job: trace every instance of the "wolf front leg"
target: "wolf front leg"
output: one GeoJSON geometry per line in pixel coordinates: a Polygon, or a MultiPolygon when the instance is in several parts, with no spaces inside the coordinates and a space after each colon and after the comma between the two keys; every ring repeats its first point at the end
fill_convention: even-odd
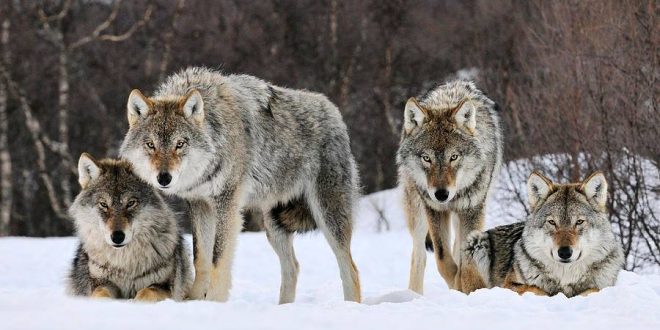
{"type": "Polygon", "coordinates": [[[239,193],[234,189],[228,189],[222,194],[214,198],[217,220],[215,234],[215,243],[212,250],[212,264],[209,288],[205,299],[222,302],[228,299],[231,286],[231,271],[235,247],[237,238],[242,228],[242,223],[241,208],[239,204],[239,193]]]}
{"type": "Polygon", "coordinates": [[[458,218],[455,235],[454,248],[454,257],[457,262],[458,270],[454,280],[454,289],[467,293],[486,286],[478,272],[477,268],[470,265],[462,267],[461,263],[463,250],[463,246],[466,241],[467,235],[476,230],[482,231],[484,224],[484,213],[483,204],[477,207],[456,212],[458,218]]]}
{"type": "Polygon", "coordinates": [[[457,266],[452,256],[449,244],[450,240],[450,211],[437,211],[425,206],[427,219],[429,227],[429,231],[433,245],[434,253],[437,267],[439,272],[446,282],[449,288],[454,289],[454,280],[458,271],[457,266]]]}
{"type": "Polygon", "coordinates": [[[199,300],[204,299],[209,288],[212,263],[212,258],[215,241],[216,224],[217,220],[215,216],[215,206],[207,200],[193,200],[189,202],[189,215],[191,219],[193,239],[193,251],[195,274],[194,282],[189,294],[189,298],[199,300]]]}
{"type": "Polygon", "coordinates": [[[154,285],[149,287],[141,289],[136,293],[135,300],[143,302],[156,302],[171,298],[171,290],[163,286],[158,285],[154,285]]]}
{"type": "Polygon", "coordinates": [[[413,242],[413,249],[411,259],[411,264],[409,282],[409,289],[419,294],[423,294],[424,282],[424,274],[426,266],[426,240],[429,230],[428,222],[426,216],[423,212],[423,207],[416,192],[406,189],[404,196],[404,207],[408,228],[411,234],[413,242]]]}
{"type": "Polygon", "coordinates": [[[600,289],[596,288],[591,288],[584,291],[579,294],[581,296],[587,296],[593,293],[596,293],[600,291],[600,289]]]}
{"type": "Polygon", "coordinates": [[[93,289],[90,295],[91,298],[104,298],[115,299],[120,298],[120,290],[114,285],[108,282],[107,283],[101,284],[93,288],[93,289]]]}

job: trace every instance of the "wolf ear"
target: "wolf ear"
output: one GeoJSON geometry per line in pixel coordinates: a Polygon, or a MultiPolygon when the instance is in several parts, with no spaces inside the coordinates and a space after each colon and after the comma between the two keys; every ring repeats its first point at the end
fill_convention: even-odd
{"type": "Polygon", "coordinates": [[[528,193],[529,202],[532,209],[534,209],[538,202],[548,196],[553,187],[553,182],[538,171],[533,171],[529,178],[527,183],[528,193]]]}
{"type": "Polygon", "coordinates": [[[203,124],[204,114],[204,106],[201,94],[197,90],[193,89],[184,98],[183,105],[183,109],[184,117],[190,120],[199,125],[203,124]]]}
{"type": "Polygon", "coordinates": [[[407,134],[411,133],[414,128],[421,126],[428,116],[428,111],[422,107],[414,97],[410,97],[405,105],[404,116],[404,129],[407,134]]]}
{"type": "Polygon", "coordinates": [[[582,191],[590,201],[595,201],[599,206],[604,207],[606,206],[607,198],[607,192],[608,186],[607,182],[603,173],[598,171],[591,174],[588,178],[584,180],[581,186],[582,191]]]}
{"type": "Polygon", "coordinates": [[[88,186],[89,182],[99,177],[100,173],[100,169],[93,157],[87,153],[82,153],[79,159],[78,168],[79,178],[79,182],[82,188],[84,189],[88,186]]]}
{"type": "Polygon", "coordinates": [[[127,104],[127,113],[129,125],[131,127],[135,125],[140,118],[146,116],[149,110],[149,106],[150,102],[139,90],[135,89],[130,93],[127,104]]]}
{"type": "Polygon", "coordinates": [[[474,105],[470,102],[466,100],[462,100],[453,111],[453,116],[454,120],[458,126],[463,128],[472,134],[474,134],[476,129],[476,109],[474,105]]]}

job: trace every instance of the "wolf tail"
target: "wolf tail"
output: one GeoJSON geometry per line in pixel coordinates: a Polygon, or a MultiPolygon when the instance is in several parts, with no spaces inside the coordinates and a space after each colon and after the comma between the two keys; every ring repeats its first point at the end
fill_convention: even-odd
{"type": "Polygon", "coordinates": [[[425,246],[427,251],[432,252],[434,251],[433,244],[431,237],[429,233],[427,233],[425,242],[425,246]]]}

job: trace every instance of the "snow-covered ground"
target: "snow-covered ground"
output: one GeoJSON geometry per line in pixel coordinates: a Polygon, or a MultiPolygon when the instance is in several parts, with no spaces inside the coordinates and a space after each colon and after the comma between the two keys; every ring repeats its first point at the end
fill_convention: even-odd
{"type": "MultiPolygon", "coordinates": [[[[360,271],[364,304],[344,302],[335,259],[323,237],[318,233],[299,236],[295,239],[295,248],[301,268],[296,303],[287,305],[277,305],[280,279],[279,263],[263,233],[241,233],[234,266],[234,283],[229,303],[194,301],[179,303],[167,301],[152,305],[123,301],[101,301],[67,297],[64,292],[64,281],[76,244],[76,238],[0,238],[0,329],[189,329],[392,329],[431,328],[455,330],[480,328],[497,329],[656,329],[660,329],[660,275],[643,275],[622,271],[616,286],[590,296],[568,299],[562,295],[553,297],[521,296],[504,289],[482,289],[468,296],[448,289],[436,270],[433,258],[429,253],[424,297],[406,290],[411,250],[411,239],[406,229],[401,206],[401,190],[391,189],[363,197],[359,204],[352,247],[353,256],[360,271]]],[[[488,206],[486,228],[523,219],[524,209],[493,200],[488,206]]],[[[500,188],[508,181],[500,179],[500,188]]],[[[513,181],[525,181],[522,177],[513,181]]]]}
{"type": "Polygon", "coordinates": [[[353,241],[353,254],[361,275],[364,304],[342,302],[341,286],[335,259],[321,234],[310,234],[296,237],[295,246],[301,267],[296,304],[277,306],[280,275],[278,262],[263,233],[241,233],[234,268],[234,283],[229,303],[194,301],[179,303],[167,301],[152,305],[123,301],[100,301],[67,297],[64,292],[64,280],[76,243],[75,238],[1,238],[0,244],[0,329],[186,329],[190,328],[235,329],[405,329],[413,328],[468,329],[483,327],[494,329],[660,329],[660,276],[622,272],[616,286],[590,296],[568,299],[563,296],[539,297],[528,294],[521,296],[504,289],[480,290],[468,296],[448,289],[438,274],[430,255],[426,272],[425,297],[406,291],[411,240],[404,227],[397,202],[399,191],[391,190],[371,196],[383,203],[385,214],[390,222],[390,231],[378,233],[373,230],[376,213],[366,207],[371,201],[363,199],[357,228],[353,241]]]}

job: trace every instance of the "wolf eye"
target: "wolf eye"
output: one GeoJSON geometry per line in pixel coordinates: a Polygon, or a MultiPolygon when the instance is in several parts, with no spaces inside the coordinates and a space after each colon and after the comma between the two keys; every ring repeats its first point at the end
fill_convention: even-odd
{"type": "Polygon", "coordinates": [[[99,202],[100,207],[104,209],[108,209],[108,205],[104,202],[99,202]]]}
{"type": "Polygon", "coordinates": [[[454,154],[450,156],[450,161],[454,161],[458,159],[459,155],[458,157],[458,154],[454,154]]]}
{"type": "Polygon", "coordinates": [[[581,225],[586,221],[584,220],[580,219],[576,221],[576,225],[581,225]]]}
{"type": "Polygon", "coordinates": [[[184,147],[182,146],[184,146],[186,142],[182,140],[180,141],[178,141],[176,145],[176,149],[180,149],[184,147]]]}
{"type": "Polygon", "coordinates": [[[427,155],[425,154],[424,153],[421,157],[423,161],[429,163],[431,162],[431,158],[427,155]]]}
{"type": "Polygon", "coordinates": [[[133,207],[137,204],[137,201],[135,200],[131,200],[127,203],[126,208],[129,209],[133,207]]]}
{"type": "Polygon", "coordinates": [[[146,146],[150,149],[155,149],[155,146],[153,142],[146,142],[146,146]]]}
{"type": "Polygon", "coordinates": [[[548,220],[548,223],[554,226],[556,226],[556,222],[553,220],[548,220]]]}

